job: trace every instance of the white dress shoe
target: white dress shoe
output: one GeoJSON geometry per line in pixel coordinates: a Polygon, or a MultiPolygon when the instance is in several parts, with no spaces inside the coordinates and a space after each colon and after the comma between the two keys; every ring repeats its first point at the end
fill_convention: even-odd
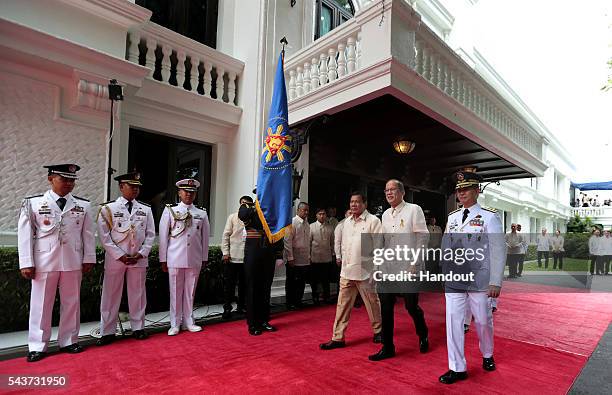
{"type": "Polygon", "coordinates": [[[180,330],[179,329],[178,327],[171,327],[168,331],[168,335],[170,336],[174,336],[178,334],[180,330]]]}
{"type": "Polygon", "coordinates": [[[202,331],[202,327],[198,325],[193,324],[191,325],[183,326],[183,329],[187,330],[190,332],[197,332],[202,331]]]}

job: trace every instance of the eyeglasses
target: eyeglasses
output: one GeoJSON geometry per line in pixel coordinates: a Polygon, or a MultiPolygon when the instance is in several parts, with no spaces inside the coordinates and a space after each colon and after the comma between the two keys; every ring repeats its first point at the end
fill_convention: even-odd
{"type": "Polygon", "coordinates": [[[397,188],[392,188],[390,189],[384,189],[384,193],[388,193],[397,191],[399,189],[397,188]]]}

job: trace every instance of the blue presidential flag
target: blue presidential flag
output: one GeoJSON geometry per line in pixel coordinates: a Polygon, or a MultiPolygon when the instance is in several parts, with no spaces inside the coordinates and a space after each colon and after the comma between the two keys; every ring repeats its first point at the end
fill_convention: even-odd
{"type": "Polygon", "coordinates": [[[284,55],[284,50],[279,57],[274,83],[274,87],[266,131],[263,137],[263,150],[260,160],[260,165],[257,183],[257,193],[256,206],[258,214],[270,243],[280,240],[284,237],[285,229],[291,224],[292,190],[292,169],[291,165],[292,139],[289,133],[288,118],[288,107],[283,65],[284,55]]]}

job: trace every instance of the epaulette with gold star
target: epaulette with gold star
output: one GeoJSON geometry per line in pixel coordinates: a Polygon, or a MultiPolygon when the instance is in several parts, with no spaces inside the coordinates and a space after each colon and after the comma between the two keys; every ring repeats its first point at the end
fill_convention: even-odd
{"type": "Polygon", "coordinates": [[[497,213],[498,210],[494,208],[483,206],[482,205],[482,209],[486,211],[492,212],[493,213],[497,213]]]}
{"type": "Polygon", "coordinates": [[[457,212],[461,211],[461,208],[459,208],[449,213],[448,216],[449,216],[457,212]]]}

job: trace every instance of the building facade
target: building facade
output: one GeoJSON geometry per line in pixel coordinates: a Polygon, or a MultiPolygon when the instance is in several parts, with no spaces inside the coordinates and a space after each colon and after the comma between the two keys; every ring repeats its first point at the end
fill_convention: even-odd
{"type": "Polygon", "coordinates": [[[348,205],[348,193],[355,188],[366,192],[370,211],[381,214],[386,204],[383,191],[386,178],[401,178],[408,187],[407,197],[443,221],[455,205],[448,176],[463,167],[476,166],[487,182],[502,180],[485,188],[482,202],[504,211],[505,222],[521,222],[529,233],[543,227],[563,230],[569,214],[569,183],[573,170],[568,153],[487,62],[472,43],[453,32],[477,1],[331,0],[179,0],[172,2],[141,0],[62,0],[48,1],[25,0],[0,2],[0,99],[2,103],[0,159],[4,168],[0,190],[0,245],[14,245],[21,198],[47,189],[44,164],[74,162],[83,167],[74,193],[98,204],[116,196],[117,189],[108,172],[109,166],[120,173],[137,168],[143,175],[142,200],[151,204],[158,220],[164,203],[175,201],[174,179],[185,172],[202,181],[199,203],[207,208],[211,223],[211,243],[219,243],[226,215],[237,209],[239,197],[250,193],[256,183],[258,162],[281,38],[287,37],[285,67],[289,104],[289,122],[303,144],[295,169],[303,175],[299,197],[317,207],[336,206],[340,215],[348,205]],[[124,86],[124,100],[110,104],[107,85],[112,78],[124,86]],[[415,144],[409,155],[398,154],[392,147],[396,142],[415,144]],[[113,132],[108,131],[112,116],[113,132]]]}

